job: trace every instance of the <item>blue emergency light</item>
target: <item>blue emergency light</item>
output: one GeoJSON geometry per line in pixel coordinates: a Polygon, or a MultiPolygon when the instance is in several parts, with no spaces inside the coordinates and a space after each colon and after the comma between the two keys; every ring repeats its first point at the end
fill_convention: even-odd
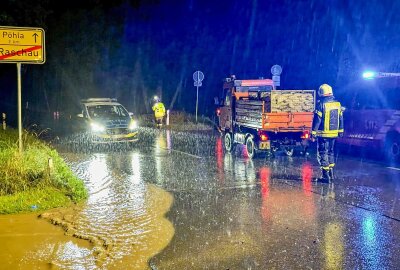
{"type": "Polygon", "coordinates": [[[376,76],[376,72],[370,71],[365,71],[362,75],[364,79],[374,79],[376,76]]]}

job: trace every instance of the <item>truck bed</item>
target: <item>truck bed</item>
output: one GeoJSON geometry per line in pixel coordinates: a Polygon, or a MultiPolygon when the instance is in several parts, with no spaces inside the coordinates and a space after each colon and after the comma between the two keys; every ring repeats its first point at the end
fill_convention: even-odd
{"type": "Polygon", "coordinates": [[[266,130],[267,131],[282,132],[301,131],[311,128],[315,106],[314,90],[273,90],[268,92],[259,93],[257,99],[245,98],[236,101],[235,112],[236,123],[241,126],[266,130]]]}

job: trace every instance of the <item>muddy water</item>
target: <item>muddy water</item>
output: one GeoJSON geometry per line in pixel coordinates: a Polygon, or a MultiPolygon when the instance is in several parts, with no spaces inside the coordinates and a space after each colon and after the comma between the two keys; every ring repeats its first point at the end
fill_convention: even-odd
{"type": "Polygon", "coordinates": [[[46,221],[37,218],[37,214],[25,214],[23,215],[12,215],[0,216],[0,241],[1,245],[0,252],[0,269],[53,269],[50,264],[54,261],[60,261],[64,259],[69,260],[73,257],[80,257],[82,261],[90,253],[91,247],[90,242],[66,236],[62,229],[53,225],[46,221]]]}
{"type": "Polygon", "coordinates": [[[84,157],[81,155],[67,154],[67,159],[80,178],[84,180],[89,192],[89,198],[84,204],[64,209],[55,209],[38,214],[22,215],[12,215],[0,217],[0,237],[2,245],[0,252],[0,269],[149,269],[148,264],[149,259],[166,247],[174,234],[174,227],[165,217],[173,202],[173,198],[171,194],[155,186],[144,182],[141,175],[140,161],[141,157],[138,153],[115,154],[111,153],[97,154],[84,157]]]}

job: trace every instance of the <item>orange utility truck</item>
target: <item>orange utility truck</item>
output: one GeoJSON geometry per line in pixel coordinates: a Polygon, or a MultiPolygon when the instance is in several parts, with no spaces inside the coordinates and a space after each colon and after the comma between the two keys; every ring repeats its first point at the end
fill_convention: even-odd
{"type": "Polygon", "coordinates": [[[220,106],[217,110],[218,121],[218,126],[224,137],[224,147],[226,151],[230,152],[234,151],[236,144],[244,144],[248,155],[252,159],[258,152],[264,152],[273,153],[278,150],[283,150],[288,156],[292,156],[295,150],[299,149],[301,153],[306,153],[310,137],[314,110],[315,110],[315,90],[277,90],[272,80],[266,79],[238,80],[234,77],[224,79],[220,102],[220,106]]]}

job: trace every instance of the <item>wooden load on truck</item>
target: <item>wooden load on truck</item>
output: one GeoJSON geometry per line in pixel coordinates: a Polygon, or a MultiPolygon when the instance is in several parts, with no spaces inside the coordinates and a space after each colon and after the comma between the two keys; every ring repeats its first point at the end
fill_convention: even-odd
{"type": "Polygon", "coordinates": [[[315,90],[276,90],[271,79],[247,80],[239,80],[227,78],[224,84],[221,105],[219,109],[219,128],[223,132],[225,149],[232,152],[236,144],[245,144],[249,157],[253,157],[258,151],[275,151],[280,149],[284,150],[287,155],[292,155],[295,149],[300,147],[302,153],[306,153],[315,107],[315,90]]]}

